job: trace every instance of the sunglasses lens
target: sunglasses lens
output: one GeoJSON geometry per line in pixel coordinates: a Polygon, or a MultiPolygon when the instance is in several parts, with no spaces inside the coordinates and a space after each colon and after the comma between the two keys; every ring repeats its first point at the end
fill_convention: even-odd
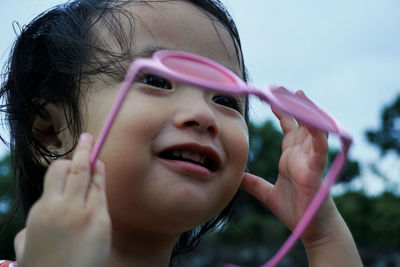
{"type": "Polygon", "coordinates": [[[184,56],[174,55],[163,57],[162,62],[163,64],[170,69],[175,71],[192,77],[192,78],[200,80],[204,82],[211,82],[218,83],[226,85],[233,85],[237,84],[235,79],[228,73],[218,66],[208,62],[199,59],[189,58],[184,56]]]}
{"type": "Polygon", "coordinates": [[[294,95],[290,92],[286,90],[279,90],[273,90],[272,93],[279,104],[283,107],[285,107],[285,111],[290,114],[297,119],[304,122],[312,125],[325,131],[330,132],[337,132],[337,127],[335,123],[332,118],[308,99],[297,95],[294,95]]]}

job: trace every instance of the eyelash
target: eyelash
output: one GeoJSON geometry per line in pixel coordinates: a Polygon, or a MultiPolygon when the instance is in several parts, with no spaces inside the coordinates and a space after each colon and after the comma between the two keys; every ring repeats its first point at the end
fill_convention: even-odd
{"type": "MultiPolygon", "coordinates": [[[[144,73],[140,73],[135,80],[137,82],[145,84],[153,87],[162,89],[166,90],[170,90],[173,89],[172,82],[159,76],[151,74],[144,73]]],[[[242,100],[238,97],[233,95],[217,95],[212,98],[212,99],[216,104],[224,106],[235,110],[241,113],[243,112],[244,104],[242,100]],[[219,102],[222,100],[224,103],[219,102]]]]}
{"type": "Polygon", "coordinates": [[[218,104],[235,110],[242,114],[243,110],[244,107],[243,102],[239,97],[232,95],[218,95],[213,97],[213,101],[218,104]],[[223,101],[229,101],[229,103],[219,103],[216,101],[223,99],[225,100],[223,101]]]}
{"type": "Polygon", "coordinates": [[[145,84],[153,87],[162,89],[169,90],[173,88],[172,83],[168,80],[156,75],[150,74],[142,73],[136,76],[135,82],[137,82],[145,84]],[[165,83],[163,85],[159,84],[161,83],[165,83]]]}

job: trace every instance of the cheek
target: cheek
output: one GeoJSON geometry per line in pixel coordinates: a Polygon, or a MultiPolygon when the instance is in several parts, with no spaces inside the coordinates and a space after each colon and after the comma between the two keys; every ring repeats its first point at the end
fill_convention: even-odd
{"type": "Polygon", "coordinates": [[[220,183],[218,189],[216,187],[214,192],[217,197],[220,204],[219,208],[220,210],[226,206],[232,199],[238,190],[247,164],[249,146],[248,143],[248,134],[246,125],[239,125],[236,127],[231,127],[235,124],[231,124],[228,131],[223,131],[222,134],[223,145],[227,156],[227,166],[220,178],[220,183]]]}
{"type": "Polygon", "coordinates": [[[226,153],[228,157],[228,161],[233,162],[234,164],[233,168],[243,172],[245,168],[247,161],[249,150],[249,143],[248,130],[246,125],[243,120],[243,122],[237,122],[236,125],[234,123],[226,125],[223,132],[224,147],[226,148],[226,153]]]}
{"type": "Polygon", "coordinates": [[[249,149],[249,143],[247,125],[243,122],[226,132],[225,137],[226,143],[224,144],[226,148],[227,152],[228,160],[230,163],[232,170],[230,171],[234,174],[236,173],[240,175],[240,180],[246,167],[248,157],[249,149]]]}

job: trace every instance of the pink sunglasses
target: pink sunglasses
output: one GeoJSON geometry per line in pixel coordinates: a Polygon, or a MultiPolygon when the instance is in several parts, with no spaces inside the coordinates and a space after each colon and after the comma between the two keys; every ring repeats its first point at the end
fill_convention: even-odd
{"type": "Polygon", "coordinates": [[[308,99],[291,92],[282,87],[271,86],[263,91],[247,84],[234,73],[220,64],[200,56],[184,52],[169,50],[156,51],[151,58],[138,58],[131,65],[100,133],[91,156],[90,161],[92,169],[97,158],[123,102],[137,74],[143,71],[175,81],[208,90],[237,94],[254,95],[274,108],[292,116],[297,120],[309,125],[322,131],[338,135],[340,139],[341,149],[327,173],[323,184],[310,204],[304,215],[287,240],[278,251],[263,267],[276,266],[289,251],[301,235],[315,214],[329,192],[329,188],[333,185],[346,161],[347,153],[352,141],[352,137],[336,123],[334,119],[308,99]]]}

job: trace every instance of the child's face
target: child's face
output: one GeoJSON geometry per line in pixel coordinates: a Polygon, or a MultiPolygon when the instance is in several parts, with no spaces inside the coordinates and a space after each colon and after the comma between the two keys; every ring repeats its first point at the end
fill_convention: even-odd
{"type": "MultiPolygon", "coordinates": [[[[239,111],[225,105],[225,98],[216,98],[222,94],[201,90],[182,84],[172,83],[172,89],[151,87],[142,83],[136,83],[128,94],[99,158],[105,162],[107,171],[107,195],[114,229],[167,232],[171,234],[177,234],[194,227],[215,215],[232,199],[238,188],[244,171],[248,152],[248,135],[244,115],[244,97],[240,97],[242,105],[239,111]],[[192,157],[196,161],[203,157],[214,162],[206,168],[183,160],[170,160],[176,156],[192,157]]],[[[212,23],[209,18],[196,7],[184,1],[175,1],[133,5],[125,7],[137,16],[132,43],[132,54],[158,47],[186,51],[206,57],[224,65],[238,74],[242,73],[233,42],[227,31],[220,25],[212,23]]],[[[96,81],[89,91],[85,105],[86,116],[86,130],[97,138],[99,132],[121,83],[118,81],[103,77],[96,81]]],[[[142,81],[153,84],[150,76],[142,81]]],[[[154,83],[165,85],[161,80],[154,83]]]]}

